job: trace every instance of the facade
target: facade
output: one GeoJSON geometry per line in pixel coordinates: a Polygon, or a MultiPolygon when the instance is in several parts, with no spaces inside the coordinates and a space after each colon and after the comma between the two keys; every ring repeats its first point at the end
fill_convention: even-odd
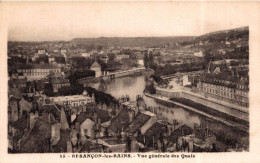
{"type": "Polygon", "coordinates": [[[207,98],[207,96],[230,103],[245,107],[248,107],[249,105],[248,93],[249,91],[248,85],[244,84],[235,84],[235,83],[231,85],[225,84],[226,83],[230,81],[217,80],[216,78],[213,83],[213,81],[209,79],[207,80],[208,79],[199,81],[199,89],[207,98]]]}
{"type": "Polygon", "coordinates": [[[19,69],[18,68],[18,73],[22,73],[24,77],[26,77],[28,81],[36,80],[40,80],[48,76],[51,72],[56,73],[60,73],[61,71],[61,69],[55,66],[45,65],[39,65],[35,66],[31,67],[33,68],[19,69]]]}
{"type": "Polygon", "coordinates": [[[84,105],[88,103],[92,103],[96,101],[95,100],[94,97],[92,97],[88,96],[86,92],[84,91],[82,95],[76,95],[66,96],[50,97],[50,100],[54,102],[55,104],[64,105],[77,106],[84,105]]]}
{"type": "Polygon", "coordinates": [[[210,62],[209,65],[206,70],[207,72],[201,78],[198,84],[198,87],[201,93],[202,92],[207,98],[207,96],[223,101],[244,107],[248,107],[249,105],[249,101],[248,97],[249,89],[248,70],[240,70],[241,64],[236,67],[233,66],[231,70],[229,64],[226,60],[222,60],[220,61],[210,62]]]}

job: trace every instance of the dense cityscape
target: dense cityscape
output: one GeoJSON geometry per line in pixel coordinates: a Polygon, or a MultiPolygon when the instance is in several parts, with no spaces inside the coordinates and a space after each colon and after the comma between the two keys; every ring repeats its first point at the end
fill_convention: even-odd
{"type": "Polygon", "coordinates": [[[67,41],[22,42],[14,41],[8,41],[8,153],[80,153],[99,152],[112,153],[133,152],[216,152],[249,151],[249,48],[248,44],[249,36],[249,27],[243,27],[234,29],[209,33],[200,36],[182,37],[121,37],[77,38],[67,41]]]}

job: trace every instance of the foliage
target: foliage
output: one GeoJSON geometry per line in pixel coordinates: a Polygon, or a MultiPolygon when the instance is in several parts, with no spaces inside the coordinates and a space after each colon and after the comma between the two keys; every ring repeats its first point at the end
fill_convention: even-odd
{"type": "Polygon", "coordinates": [[[53,88],[51,83],[46,83],[44,86],[44,94],[50,97],[55,95],[53,91],[53,88]]]}
{"type": "Polygon", "coordinates": [[[154,86],[154,84],[149,84],[151,85],[147,85],[145,88],[145,92],[147,92],[151,94],[156,94],[156,90],[154,86]]]}
{"type": "Polygon", "coordinates": [[[40,55],[39,58],[36,59],[35,62],[38,63],[42,62],[47,63],[49,62],[48,57],[47,55],[40,55]]]}
{"type": "Polygon", "coordinates": [[[78,69],[83,69],[81,70],[87,69],[94,63],[94,59],[87,58],[83,57],[72,57],[71,59],[73,63],[73,66],[78,69]]]}
{"type": "Polygon", "coordinates": [[[83,85],[78,83],[75,83],[71,85],[68,87],[61,87],[58,91],[58,95],[61,96],[73,95],[82,94],[84,89],[84,86],[83,85]]]}
{"type": "Polygon", "coordinates": [[[57,63],[61,63],[65,64],[65,58],[62,56],[57,56],[56,55],[55,60],[57,63]]]}
{"type": "Polygon", "coordinates": [[[75,84],[77,80],[83,78],[90,77],[94,77],[95,75],[95,71],[89,70],[75,70],[75,72],[74,70],[68,78],[73,85],[74,82],[75,84]]]}

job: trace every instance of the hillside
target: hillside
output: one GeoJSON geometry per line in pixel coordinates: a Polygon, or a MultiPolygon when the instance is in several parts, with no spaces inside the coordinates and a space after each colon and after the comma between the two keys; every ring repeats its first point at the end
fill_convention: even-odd
{"type": "Polygon", "coordinates": [[[193,40],[196,37],[190,36],[180,36],[176,37],[110,37],[90,38],[76,38],[70,41],[74,44],[81,45],[91,45],[89,44],[98,45],[110,45],[119,46],[138,47],[156,47],[161,46],[167,44],[174,44],[178,42],[189,41],[193,40]]]}

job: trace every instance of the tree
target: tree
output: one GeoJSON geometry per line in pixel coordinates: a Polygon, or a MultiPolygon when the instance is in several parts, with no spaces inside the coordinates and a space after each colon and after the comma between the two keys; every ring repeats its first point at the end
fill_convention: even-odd
{"type": "Polygon", "coordinates": [[[108,61],[109,62],[113,62],[115,58],[115,54],[113,53],[109,53],[107,54],[109,58],[108,61]]]}
{"type": "Polygon", "coordinates": [[[148,56],[147,52],[145,52],[144,57],[144,65],[147,69],[148,67],[148,56]]]}

